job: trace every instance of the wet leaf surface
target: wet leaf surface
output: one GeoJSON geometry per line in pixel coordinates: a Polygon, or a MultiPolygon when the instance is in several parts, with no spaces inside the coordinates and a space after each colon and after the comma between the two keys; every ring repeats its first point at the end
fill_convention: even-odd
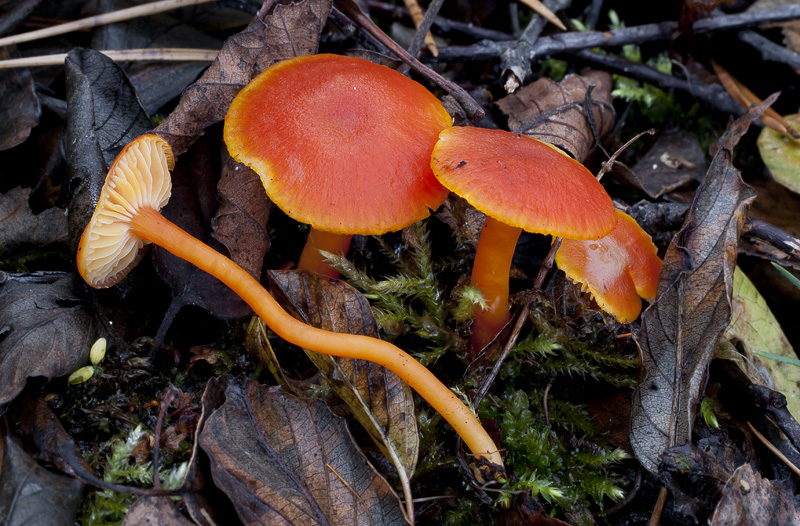
{"type": "MultiPolygon", "coordinates": [[[[32,128],[38,125],[41,114],[41,105],[35,92],[33,79],[28,69],[6,69],[0,71],[0,98],[3,102],[0,106],[0,150],[6,150],[22,143],[30,136],[32,128]]],[[[4,60],[19,57],[10,55],[7,47],[0,50],[0,60],[4,60]]]]}
{"type": "Polygon", "coordinates": [[[45,247],[66,242],[68,235],[66,211],[54,207],[35,215],[29,207],[30,190],[17,187],[4,194],[0,194],[0,258],[15,252],[20,253],[27,249],[45,247]]]}
{"type": "Polygon", "coordinates": [[[81,484],[78,480],[54,474],[39,466],[10,438],[6,437],[2,468],[0,475],[0,522],[6,526],[72,526],[80,503],[81,484]]]}
{"type": "Polygon", "coordinates": [[[594,84],[591,96],[593,118],[597,128],[598,135],[602,137],[610,131],[615,119],[615,113],[610,94],[612,85],[611,76],[605,72],[593,71],[585,75],[570,75],[559,83],[547,78],[542,78],[524,87],[514,94],[506,96],[498,101],[497,105],[508,118],[509,130],[516,133],[522,133],[560,147],[579,161],[583,162],[594,145],[595,141],[584,106],[587,90],[594,84]]]}
{"type": "MultiPolygon", "coordinates": [[[[412,390],[400,378],[386,369],[371,362],[306,352],[308,356],[325,376],[336,393],[344,400],[384,453],[394,463],[396,468],[405,470],[409,479],[413,474],[417,460],[419,445],[412,390]]],[[[292,311],[308,324],[325,330],[378,337],[377,326],[367,299],[344,281],[330,281],[309,271],[268,271],[273,292],[282,304],[289,305],[292,311]]]]}
{"type": "Polygon", "coordinates": [[[74,275],[67,273],[52,273],[40,275],[18,276],[8,275],[8,279],[0,285],[0,370],[0,406],[14,399],[23,388],[29,377],[43,377],[49,379],[67,375],[86,363],[92,343],[101,335],[103,330],[84,299],[75,287],[74,275]]]}
{"type": "Polygon", "coordinates": [[[373,469],[353,442],[343,420],[333,415],[321,401],[294,397],[274,388],[263,387],[249,379],[229,385],[225,403],[211,415],[200,435],[200,445],[210,458],[215,483],[225,491],[236,507],[240,519],[246,524],[331,524],[396,525],[405,524],[399,501],[386,482],[373,469]]]}
{"type": "MultiPolygon", "coordinates": [[[[788,135],[780,133],[765,127],[758,136],[758,146],[761,157],[769,171],[777,182],[797,194],[800,193],[800,142],[788,135]]],[[[800,114],[794,114],[783,117],[794,128],[800,127],[800,114]]]]}
{"type": "Polygon", "coordinates": [[[754,108],[728,128],[712,161],[703,183],[699,188],[684,224],[667,249],[660,278],[656,301],[642,315],[641,329],[634,334],[641,355],[644,378],[634,393],[631,421],[631,444],[637,457],[645,468],[655,474],[660,454],[673,445],[680,445],[690,440],[696,409],[714,347],[730,319],[736,248],[748,205],[756,193],[741,180],[740,173],[732,164],[732,150],[756,116],[758,108],[754,108]]]}
{"type": "Polygon", "coordinates": [[[285,5],[267,1],[245,30],[227,40],[223,46],[217,59],[198,81],[184,91],[177,108],[157,127],[156,132],[170,142],[175,154],[180,156],[210,125],[222,121],[233,98],[252,78],[268,66],[282,59],[314,53],[317,48],[320,33],[330,10],[330,2],[326,0],[303,0],[297,3],[285,5]]]}
{"type": "Polygon", "coordinates": [[[750,464],[746,463],[736,470],[725,486],[722,491],[722,497],[710,521],[710,526],[753,526],[767,523],[778,525],[788,525],[800,523],[800,507],[781,482],[773,482],[754,472],[750,464]]]}

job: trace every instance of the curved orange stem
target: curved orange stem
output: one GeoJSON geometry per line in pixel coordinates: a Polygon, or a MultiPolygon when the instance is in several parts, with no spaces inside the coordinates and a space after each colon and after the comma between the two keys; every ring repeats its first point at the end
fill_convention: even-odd
{"type": "Polygon", "coordinates": [[[509,288],[509,272],[517,241],[522,231],[520,228],[509,226],[499,221],[487,216],[479,240],[472,272],[472,283],[482,291],[487,308],[479,308],[473,323],[471,340],[473,353],[476,355],[497,336],[510,319],[508,302],[509,288]]]}
{"type": "Polygon", "coordinates": [[[297,265],[298,270],[310,270],[322,275],[330,277],[335,279],[339,277],[339,273],[329,265],[325,258],[320,254],[320,250],[339,255],[345,256],[349,248],[352,236],[345,234],[336,234],[322,231],[312,227],[297,265]]]}
{"type": "Polygon", "coordinates": [[[235,263],[185,232],[151,208],[141,208],[131,221],[132,232],[141,238],[160,246],[216,277],[236,292],[277,335],[289,342],[307,349],[330,355],[368,360],[384,366],[399,376],[449,422],[475,456],[493,465],[502,472],[503,464],[499,451],[474,414],[445,386],[427,369],[405,352],[388,342],[365,336],[330,332],[307,325],[288,314],[256,280],[235,263]]]}

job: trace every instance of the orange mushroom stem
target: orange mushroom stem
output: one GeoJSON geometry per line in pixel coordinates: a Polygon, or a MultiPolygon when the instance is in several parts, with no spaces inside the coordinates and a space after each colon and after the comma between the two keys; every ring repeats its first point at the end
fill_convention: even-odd
{"type": "Polygon", "coordinates": [[[323,231],[312,227],[297,265],[298,270],[310,270],[315,272],[320,275],[327,276],[334,279],[339,277],[339,272],[332,268],[320,251],[323,251],[339,255],[346,256],[352,239],[352,235],[346,234],[337,234],[323,231]]]}
{"type": "Polygon", "coordinates": [[[473,322],[472,351],[477,354],[494,339],[510,319],[508,304],[510,265],[521,230],[577,239],[597,239],[609,233],[616,223],[612,202],[602,186],[585,167],[553,146],[526,136],[505,131],[467,127],[451,127],[442,131],[432,153],[431,166],[435,175],[444,186],[464,198],[474,207],[486,214],[486,222],[478,243],[471,280],[481,291],[488,307],[479,309],[473,322]]]}
{"type": "Polygon", "coordinates": [[[587,241],[564,239],[555,256],[555,262],[571,280],[582,284],[582,288],[588,290],[601,309],[610,314],[621,323],[630,323],[639,317],[642,306],[641,298],[651,301],[655,298],[662,261],[657,255],[657,250],[650,237],[631,216],[617,210],[618,224],[610,234],[596,241],[587,241]]]}
{"type": "Polygon", "coordinates": [[[307,325],[288,314],[256,280],[234,262],[188,234],[162,216],[158,211],[168,200],[171,188],[169,170],[174,166],[170,144],[156,135],[145,135],[138,138],[123,149],[111,167],[94,213],[82,236],[77,253],[78,269],[88,284],[96,288],[109,287],[121,280],[140,259],[146,244],[154,243],[216,277],[236,292],[275,333],[289,342],[313,351],[331,355],[368,360],[382,365],[402,378],[440,413],[452,426],[481,463],[488,476],[502,472],[503,464],[499,451],[474,414],[427,369],[402,350],[388,342],[365,336],[330,332],[307,325]]]}

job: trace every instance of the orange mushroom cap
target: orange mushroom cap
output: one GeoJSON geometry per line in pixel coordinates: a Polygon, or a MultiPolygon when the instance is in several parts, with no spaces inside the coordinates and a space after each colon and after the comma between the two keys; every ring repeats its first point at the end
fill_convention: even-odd
{"type": "Polygon", "coordinates": [[[596,241],[585,241],[569,239],[563,239],[555,257],[555,262],[566,274],[568,278],[584,285],[592,295],[602,310],[611,314],[621,323],[629,323],[638,318],[641,311],[641,298],[651,300],[655,298],[662,262],[657,255],[657,250],[648,234],[629,215],[616,210],[619,220],[614,230],[608,235],[596,241]]]}
{"type": "Polygon", "coordinates": [[[95,211],[80,240],[77,255],[77,265],[80,274],[89,285],[95,288],[106,288],[114,285],[124,278],[143,256],[147,242],[132,234],[130,230],[130,221],[140,207],[147,207],[159,210],[168,202],[171,191],[169,172],[174,166],[174,158],[170,145],[163,139],[155,135],[142,135],[124,147],[117,156],[110,169],[100,195],[95,211]]]}
{"type": "Polygon", "coordinates": [[[291,217],[321,230],[341,234],[379,234],[400,229],[426,217],[445,200],[447,193],[431,173],[430,154],[441,130],[451,125],[452,119],[436,97],[419,84],[391,69],[359,58],[324,54],[299,57],[280,62],[264,71],[239,93],[232,103],[225,119],[224,138],[233,157],[258,172],[269,197],[291,217]]]}
{"type": "Polygon", "coordinates": [[[464,198],[477,209],[503,223],[527,231],[577,239],[597,239],[611,232],[616,222],[611,199],[593,175],[582,165],[551,145],[523,135],[504,131],[469,127],[452,127],[442,131],[433,151],[431,165],[436,176],[443,185],[464,198]]]}

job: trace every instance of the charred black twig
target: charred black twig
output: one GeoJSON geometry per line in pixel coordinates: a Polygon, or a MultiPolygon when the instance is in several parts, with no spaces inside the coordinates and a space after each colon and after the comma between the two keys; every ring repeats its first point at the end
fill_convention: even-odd
{"type": "MultiPolygon", "coordinates": [[[[535,13],[530,22],[512,47],[506,49],[500,56],[501,60],[502,76],[504,80],[504,87],[507,93],[514,93],[532,73],[528,49],[532,47],[549,21],[535,13]]],[[[568,8],[572,0],[544,0],[544,5],[549,9],[554,12],[568,8]]]]}
{"type": "Polygon", "coordinates": [[[475,122],[484,117],[484,111],[480,106],[463,88],[448,80],[424,65],[401,46],[382,31],[360,8],[353,0],[337,0],[336,5],[348,18],[369,32],[384,45],[413,69],[427,80],[437,85],[446,91],[457,100],[471,120],[475,122]]]}
{"type": "Polygon", "coordinates": [[[800,54],[787,48],[777,44],[760,34],[751,30],[746,30],[738,33],[738,38],[758,50],[764,60],[778,62],[786,64],[794,68],[800,68],[800,54]]]}
{"type": "Polygon", "coordinates": [[[662,73],[647,65],[634,63],[620,57],[609,55],[603,55],[586,50],[582,50],[574,53],[573,55],[592,64],[600,65],[608,69],[636,79],[650,83],[667,90],[680,90],[688,93],[700,101],[715,108],[720,111],[738,116],[744,113],[745,109],[735,101],[720,84],[707,84],[700,82],[692,82],[673,76],[662,73]]]}
{"type": "MultiPolygon", "coordinates": [[[[436,27],[445,32],[457,32],[479,39],[502,41],[514,40],[514,36],[510,34],[492,29],[480,27],[473,24],[465,23],[451,20],[437,15],[433,20],[433,23],[436,27]]],[[[388,13],[392,13],[396,16],[401,16],[410,21],[410,16],[407,9],[401,6],[396,5],[374,0],[370,0],[367,4],[371,11],[378,11],[388,13]]]]}
{"type": "Polygon", "coordinates": [[[420,24],[409,48],[409,53],[413,56],[417,56],[423,45],[426,36],[432,27],[434,20],[443,4],[445,0],[433,0],[429,5],[420,24]]]}
{"type": "MultiPolygon", "coordinates": [[[[541,57],[564,52],[574,52],[593,47],[613,47],[628,44],[639,44],[672,38],[679,28],[677,22],[663,22],[630,27],[612,31],[604,31],[570,32],[541,38],[529,49],[527,60],[532,61],[541,57]]],[[[800,5],[794,4],[779,7],[699,20],[692,26],[695,35],[719,31],[738,30],[768,23],[778,23],[800,18],[800,5]]],[[[452,46],[442,49],[436,61],[444,62],[464,60],[493,60],[501,56],[503,50],[513,46],[514,42],[497,42],[485,41],[473,46],[452,46]]]]}
{"type": "Polygon", "coordinates": [[[784,252],[795,260],[800,261],[800,240],[788,233],[775,226],[760,220],[750,217],[749,216],[744,226],[743,235],[760,240],[784,252]]]}

